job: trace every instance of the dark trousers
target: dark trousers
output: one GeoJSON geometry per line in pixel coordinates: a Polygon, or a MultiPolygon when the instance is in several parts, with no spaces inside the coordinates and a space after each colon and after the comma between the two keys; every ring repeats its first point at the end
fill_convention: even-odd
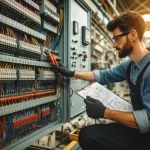
{"type": "Polygon", "coordinates": [[[83,150],[150,150],[150,133],[144,134],[140,134],[139,130],[127,127],[118,123],[111,123],[109,124],[98,124],[87,126],[81,129],[79,136],[79,144],[82,149],[83,150]]]}

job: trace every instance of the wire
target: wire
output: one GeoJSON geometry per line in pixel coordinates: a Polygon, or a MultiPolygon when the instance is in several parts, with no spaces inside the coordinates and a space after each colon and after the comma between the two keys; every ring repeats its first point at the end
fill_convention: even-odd
{"type": "Polygon", "coordinates": [[[98,120],[101,125],[103,123],[99,120],[101,119],[96,119],[94,120],[98,120]]]}
{"type": "Polygon", "coordinates": [[[64,16],[63,10],[61,8],[60,11],[60,19],[59,23],[57,27],[58,28],[58,32],[60,32],[63,22],[64,16]]]}
{"type": "Polygon", "coordinates": [[[0,133],[0,137],[2,135],[4,128],[3,124],[2,123],[1,121],[0,123],[0,130],[1,128],[0,133]]]}
{"type": "Polygon", "coordinates": [[[71,98],[73,94],[73,89],[69,86],[60,81],[60,77],[58,80],[58,82],[64,86],[69,89],[71,94],[70,95],[71,98]]]}
{"type": "Polygon", "coordinates": [[[60,34],[60,35],[56,37],[56,38],[52,40],[52,44],[51,45],[52,50],[55,50],[57,46],[58,45],[62,35],[63,31],[63,23],[64,19],[62,18],[64,18],[64,14],[62,9],[60,9],[60,21],[58,25],[58,30],[60,34]]]}

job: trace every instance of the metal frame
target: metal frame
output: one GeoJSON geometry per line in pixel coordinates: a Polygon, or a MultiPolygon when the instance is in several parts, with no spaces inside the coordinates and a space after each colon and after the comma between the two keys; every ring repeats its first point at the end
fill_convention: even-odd
{"type": "Polygon", "coordinates": [[[37,99],[24,102],[23,102],[16,104],[6,106],[2,107],[0,107],[0,116],[6,115],[11,113],[19,111],[30,108],[43,104],[54,101],[56,100],[56,96],[47,96],[49,97],[41,98],[37,99]]]}
{"type": "Polygon", "coordinates": [[[22,0],[24,1],[36,9],[39,10],[39,5],[37,5],[34,1],[30,0],[22,0]]]}
{"type": "Polygon", "coordinates": [[[15,63],[18,64],[24,64],[34,66],[47,67],[51,67],[50,63],[43,62],[31,60],[27,59],[14,57],[12,56],[4,55],[0,54],[0,61],[5,62],[15,63]]]}
{"type": "Polygon", "coordinates": [[[21,139],[17,140],[19,141],[13,141],[16,143],[11,142],[13,143],[9,145],[8,146],[1,149],[2,150],[22,150],[28,146],[28,145],[32,143],[36,140],[43,136],[48,134],[55,130],[57,128],[61,126],[63,124],[59,122],[61,121],[59,118],[59,120],[51,124],[45,126],[45,127],[33,132],[33,133],[30,134],[21,139]]]}
{"type": "MultiPolygon", "coordinates": [[[[0,22],[6,25],[11,26],[11,27],[16,29],[22,32],[26,33],[35,37],[42,40],[46,40],[46,36],[45,35],[40,33],[40,32],[35,31],[32,29],[18,22],[8,18],[8,17],[5,16],[0,14],[0,22]]],[[[2,0],[0,0],[1,3],[2,0]]]]}
{"type": "MultiPolygon", "coordinates": [[[[70,44],[69,40],[70,36],[69,36],[71,31],[70,24],[71,10],[69,9],[71,6],[71,2],[70,0],[66,0],[64,3],[65,12],[63,13],[65,14],[64,17],[65,15],[64,20],[64,26],[68,27],[66,28],[64,28],[64,43],[68,43],[64,45],[64,50],[66,50],[67,50],[66,54],[65,51],[63,51],[63,53],[64,63],[67,67],[69,63],[70,50],[69,52],[70,48],[70,44]]],[[[70,120],[70,102],[69,91],[66,89],[64,89],[64,106],[65,104],[64,108],[66,111],[65,116],[66,114],[65,118],[63,118],[67,121],[70,120]],[[69,115],[66,115],[67,113],[69,115]]],[[[70,79],[65,78],[65,84],[69,85],[70,83],[70,79]]]]}

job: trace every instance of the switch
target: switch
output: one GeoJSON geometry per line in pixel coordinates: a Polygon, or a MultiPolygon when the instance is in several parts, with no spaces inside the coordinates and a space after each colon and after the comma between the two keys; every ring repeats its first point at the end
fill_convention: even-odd
{"type": "Polygon", "coordinates": [[[73,50],[75,50],[75,47],[70,48],[73,50]]]}
{"type": "Polygon", "coordinates": [[[72,40],[72,42],[77,43],[79,41],[77,40],[72,40]]]}
{"type": "Polygon", "coordinates": [[[83,56],[81,55],[83,54],[79,54],[79,57],[83,56]]]}
{"type": "Polygon", "coordinates": [[[84,59],[88,58],[87,57],[87,54],[84,54],[84,59]]]}
{"type": "Polygon", "coordinates": [[[72,64],[72,67],[76,67],[76,64],[72,64]]]}
{"type": "Polygon", "coordinates": [[[79,27],[78,26],[78,22],[77,21],[73,21],[73,34],[78,34],[79,27]]]}

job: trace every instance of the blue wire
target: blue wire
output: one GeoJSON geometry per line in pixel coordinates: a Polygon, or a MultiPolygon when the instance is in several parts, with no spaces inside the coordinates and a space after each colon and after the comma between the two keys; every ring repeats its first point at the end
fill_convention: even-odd
{"type": "Polygon", "coordinates": [[[13,123],[10,113],[8,116],[7,114],[8,122],[8,131],[7,138],[6,136],[5,142],[9,142],[11,140],[13,133],[13,123]]]}
{"type": "Polygon", "coordinates": [[[52,50],[55,50],[60,41],[63,31],[63,22],[62,24],[60,34],[60,35],[56,37],[58,38],[56,42],[56,39],[52,40],[52,47],[51,45],[52,50]]]}

